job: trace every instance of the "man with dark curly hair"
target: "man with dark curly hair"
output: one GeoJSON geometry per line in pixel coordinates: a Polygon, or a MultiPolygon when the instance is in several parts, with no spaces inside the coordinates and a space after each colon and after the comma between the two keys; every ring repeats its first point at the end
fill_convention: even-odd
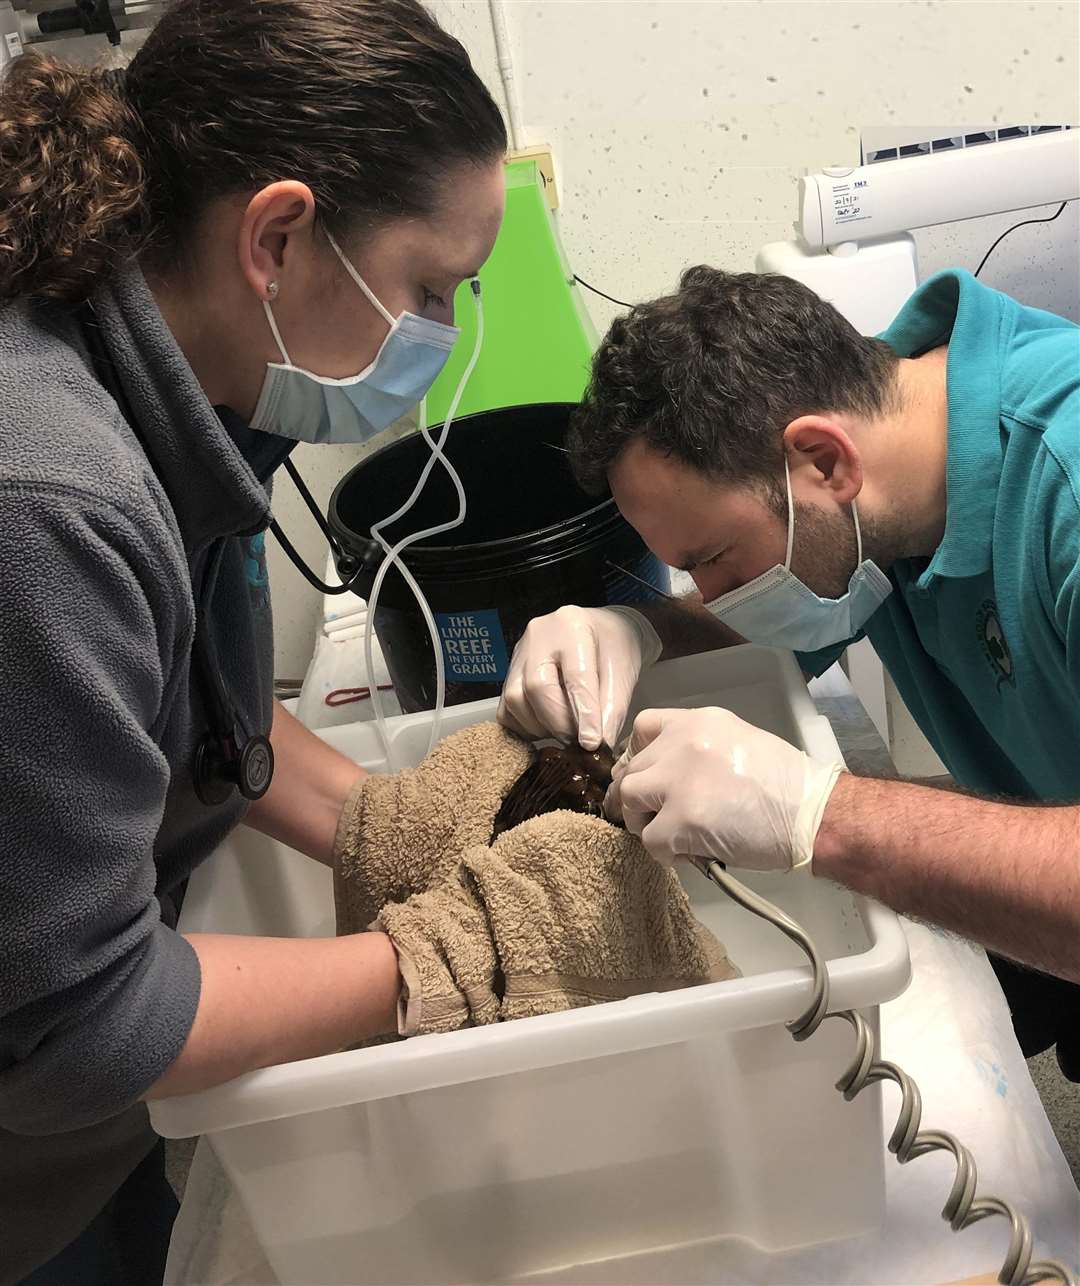
{"type": "Polygon", "coordinates": [[[504,721],[532,734],[551,733],[590,746],[618,740],[639,672],[657,659],[748,641],[793,649],[807,673],[820,674],[855,640],[869,637],[917,722],[966,794],[849,775],[718,709],[647,711],[638,718],[608,801],[661,862],[692,854],[763,870],[802,867],[985,943],[1008,998],[1026,1055],[1055,1045],[1065,1074],[1080,1080],[1080,753],[1080,328],[1067,320],[1026,307],[957,270],[941,273],[919,288],[880,339],[862,337],[828,304],[793,279],[695,267],[684,274],[678,293],[635,308],[614,323],[595,357],[591,383],[572,429],[572,463],[584,487],[610,493],[656,555],[692,574],[701,598],[643,608],[564,609],[531,624],[513,659],[501,706],[504,721]]]}

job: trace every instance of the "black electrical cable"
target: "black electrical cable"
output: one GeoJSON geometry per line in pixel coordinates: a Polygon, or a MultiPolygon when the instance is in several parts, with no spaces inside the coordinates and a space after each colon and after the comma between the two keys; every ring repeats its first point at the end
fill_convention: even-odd
{"type": "Polygon", "coordinates": [[[574,279],[579,285],[605,299],[619,306],[630,310],[634,305],[616,299],[605,292],[591,285],[575,273],[574,279]]]}
{"type": "Polygon", "coordinates": [[[977,278],[988,260],[1000,242],[1012,232],[1024,226],[1052,222],[1060,216],[1068,203],[1068,200],[1062,202],[1056,212],[1052,215],[1041,218],[1025,220],[1014,225],[1007,229],[997,238],[983,257],[973,275],[977,278]]]}
{"type": "MultiPolygon", "coordinates": [[[[1025,220],[1011,226],[998,236],[983,257],[973,275],[977,278],[986,264],[993,252],[1004,238],[1014,231],[1021,227],[1055,221],[1063,212],[1069,201],[1062,201],[1055,214],[1041,218],[1025,220]]],[[[617,299],[587,282],[575,273],[574,280],[584,288],[617,305],[628,309],[634,306],[617,299]]]]}

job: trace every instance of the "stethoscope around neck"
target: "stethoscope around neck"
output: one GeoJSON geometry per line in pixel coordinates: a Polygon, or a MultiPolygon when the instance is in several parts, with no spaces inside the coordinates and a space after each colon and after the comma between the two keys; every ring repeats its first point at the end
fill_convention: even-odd
{"type": "Polygon", "coordinates": [[[193,670],[202,695],[208,727],[197,746],[192,766],[193,785],[197,796],[203,804],[212,807],[226,803],[235,788],[247,801],[258,801],[270,787],[274,772],[274,755],[269,737],[262,734],[249,734],[240,723],[221,673],[205,613],[205,606],[212,600],[226,544],[223,538],[211,550],[196,606],[196,625],[192,651],[193,670]]]}
{"type": "MultiPolygon", "coordinates": [[[[356,583],[366,571],[369,575],[373,569],[343,547],[291,459],[285,458],[283,466],[327,542],[334,557],[335,568],[341,583],[334,585],[324,582],[309,568],[275,519],[271,516],[269,529],[284,552],[297,570],[311,586],[324,595],[341,595],[352,591],[356,583]]],[[[376,560],[376,567],[381,560],[381,553],[376,560]]]]}
{"type": "MultiPolygon", "coordinates": [[[[212,599],[226,546],[225,537],[208,547],[206,562],[198,587],[192,586],[196,601],[196,625],[192,648],[192,669],[202,697],[208,728],[198,742],[191,767],[194,793],[205,806],[215,807],[227,802],[234,790],[251,803],[263,797],[273,782],[274,756],[269,735],[248,732],[241,724],[224,681],[206,615],[207,606],[212,599]]],[[[97,378],[117,404],[163,488],[165,483],[102,339],[100,325],[89,301],[79,310],[89,356],[97,378]]],[[[288,555],[299,567],[298,556],[273,520],[270,527],[288,555]]],[[[316,504],[301,481],[299,486],[309,508],[316,504]]],[[[348,585],[338,589],[324,587],[324,592],[344,592],[348,585]]],[[[295,481],[299,477],[294,467],[289,470],[295,481]]],[[[322,530],[330,531],[319,514],[322,530]]]]}

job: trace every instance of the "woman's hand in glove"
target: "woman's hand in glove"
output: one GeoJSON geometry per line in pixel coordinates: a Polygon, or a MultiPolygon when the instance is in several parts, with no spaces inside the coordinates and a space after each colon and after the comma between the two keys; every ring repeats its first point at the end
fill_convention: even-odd
{"type": "Polygon", "coordinates": [[[767,870],[788,870],[811,862],[816,838],[831,792],[844,767],[840,762],[822,763],[721,708],[648,710],[637,717],[628,748],[616,764],[605,807],[610,816],[622,817],[628,830],[639,836],[652,856],[667,866],[680,857],[714,858],[731,865],[767,870]]]}

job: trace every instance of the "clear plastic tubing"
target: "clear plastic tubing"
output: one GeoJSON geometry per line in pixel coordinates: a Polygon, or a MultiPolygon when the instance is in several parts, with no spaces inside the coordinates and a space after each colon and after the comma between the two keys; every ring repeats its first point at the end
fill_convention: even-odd
{"type": "MultiPolygon", "coordinates": [[[[412,545],[454,529],[464,522],[467,510],[466,496],[460,477],[443,451],[462,397],[479,359],[484,335],[484,318],[479,279],[472,278],[470,284],[476,307],[477,328],[474,349],[456,390],[437,441],[430,435],[426,422],[426,400],[420,406],[420,431],[431,453],[410,496],[396,511],[372,526],[371,535],[381,546],[385,555],[374,580],[368,601],[368,611],[364,636],[364,653],[368,676],[374,675],[373,658],[373,633],[376,609],[383,582],[391,566],[396,566],[415,598],[429,630],[436,667],[436,698],[427,753],[431,753],[439,738],[446,691],[445,664],[441,641],[434,615],[419,585],[400,557],[403,551],[412,545]],[[450,521],[415,532],[390,546],[382,532],[406,515],[421,495],[432,470],[437,462],[443,465],[457,494],[459,512],[450,521]]],[[[381,695],[376,686],[371,684],[371,695],[378,734],[389,772],[396,769],[387,733],[381,695]]]]}

